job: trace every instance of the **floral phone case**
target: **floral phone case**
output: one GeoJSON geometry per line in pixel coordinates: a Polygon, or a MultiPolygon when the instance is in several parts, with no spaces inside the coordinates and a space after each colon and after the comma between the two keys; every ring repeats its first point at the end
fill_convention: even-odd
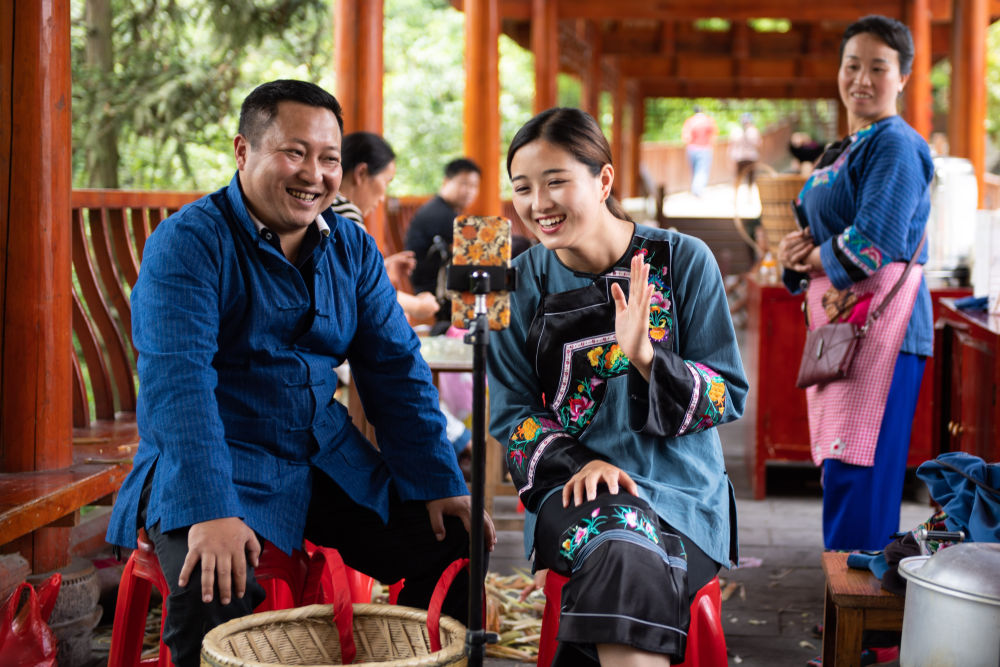
{"type": "MultiPolygon", "coordinates": [[[[508,219],[498,216],[459,216],[453,223],[452,266],[487,266],[508,267],[511,259],[511,224],[508,219]]],[[[510,315],[510,298],[508,290],[487,293],[487,318],[491,329],[497,330],[509,327],[510,315]]],[[[452,325],[459,328],[468,328],[470,322],[475,319],[475,296],[472,292],[448,290],[452,303],[452,325]]]]}

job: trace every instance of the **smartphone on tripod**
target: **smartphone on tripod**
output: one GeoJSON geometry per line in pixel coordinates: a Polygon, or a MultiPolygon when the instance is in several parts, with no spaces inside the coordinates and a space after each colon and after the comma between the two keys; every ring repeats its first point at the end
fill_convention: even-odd
{"type": "MultiPolygon", "coordinates": [[[[481,267],[487,270],[496,269],[491,274],[491,292],[486,295],[488,321],[490,329],[499,330],[510,325],[510,295],[506,288],[507,272],[511,257],[511,224],[508,219],[498,216],[466,216],[457,217],[453,224],[452,268],[459,270],[463,267],[481,267]]],[[[447,293],[452,303],[452,325],[466,330],[476,317],[475,308],[475,295],[470,291],[449,289],[447,293]]]]}

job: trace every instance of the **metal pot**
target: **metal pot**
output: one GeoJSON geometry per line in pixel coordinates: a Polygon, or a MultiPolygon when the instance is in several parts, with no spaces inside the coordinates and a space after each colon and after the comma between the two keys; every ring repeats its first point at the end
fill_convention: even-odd
{"type": "Polygon", "coordinates": [[[903,559],[899,564],[899,572],[908,581],[905,601],[900,660],[901,667],[1000,667],[1000,543],[962,543],[941,550],[932,556],[916,556],[903,559]]]}

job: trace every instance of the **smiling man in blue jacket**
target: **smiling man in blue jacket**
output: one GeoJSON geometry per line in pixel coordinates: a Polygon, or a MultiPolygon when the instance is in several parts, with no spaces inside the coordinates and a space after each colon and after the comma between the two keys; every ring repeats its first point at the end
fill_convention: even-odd
{"type": "MultiPolygon", "coordinates": [[[[244,100],[234,147],[238,171],[228,186],[189,205],[160,224],[146,243],[139,278],[132,293],[133,333],[140,384],[137,418],[140,442],[133,469],[122,488],[113,511],[107,540],[134,548],[139,526],[148,531],[170,588],[163,639],[178,665],[196,664],[203,634],[221,622],[249,613],[264,597],[252,574],[264,539],[286,552],[302,547],[303,538],[338,549],[348,565],[386,582],[407,578],[399,602],[425,608],[437,577],[448,563],[467,554],[471,501],[446,433],[429,369],[419,354],[419,343],[400,309],[374,240],[355,224],[328,211],[341,182],[340,150],[343,128],[340,105],[333,96],[311,83],[283,80],[261,85],[244,100]],[[378,450],[362,436],[334,396],[337,383],[334,368],[349,360],[365,410],[378,432],[378,450]]],[[[466,587],[460,577],[445,603],[445,613],[464,620],[466,587]]],[[[484,517],[487,547],[496,541],[491,522],[484,517]]]]}

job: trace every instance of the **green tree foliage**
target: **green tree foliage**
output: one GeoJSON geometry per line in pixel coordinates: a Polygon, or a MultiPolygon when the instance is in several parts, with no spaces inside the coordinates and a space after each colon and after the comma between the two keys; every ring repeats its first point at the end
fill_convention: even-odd
{"type": "MultiPolygon", "coordinates": [[[[397,154],[397,174],[390,189],[394,195],[434,193],[441,184],[444,164],[463,153],[463,134],[465,78],[464,69],[464,14],[454,9],[447,0],[386,0],[384,34],[384,119],[385,135],[397,154]]],[[[505,163],[503,152],[518,128],[530,117],[534,92],[532,56],[507,37],[501,36],[499,48],[501,131],[501,160],[505,163]]]]}
{"type": "Polygon", "coordinates": [[[304,74],[313,79],[330,60],[329,0],[259,0],[249,4],[238,0],[74,0],[71,5],[72,17],[74,136],[74,185],[100,185],[89,178],[103,127],[114,126],[120,158],[116,183],[125,188],[179,188],[207,189],[218,185],[220,173],[232,173],[231,140],[235,131],[239,100],[274,62],[296,63],[287,70],[305,70],[304,74]],[[96,67],[86,58],[88,2],[110,2],[112,19],[109,36],[113,67],[96,67]]]}
{"type": "MultiPolygon", "coordinates": [[[[259,83],[277,78],[310,79],[334,92],[333,0],[72,0],[74,186],[210,190],[228,181],[233,171],[232,138],[236,131],[239,102],[259,83]],[[101,9],[110,17],[102,28],[101,9]]],[[[464,16],[446,0],[385,0],[384,49],[384,133],[400,157],[392,194],[425,194],[435,191],[441,182],[443,164],[463,152],[464,62],[464,16]]],[[[657,99],[646,101],[645,141],[680,141],[680,128],[695,101],[715,116],[725,136],[743,112],[751,112],[761,129],[790,114],[797,117],[797,128],[830,140],[837,104],[827,101],[695,100],[657,99]]],[[[501,174],[505,169],[505,151],[516,130],[533,114],[533,56],[503,35],[500,41],[501,174]]],[[[1000,138],[1000,23],[990,27],[987,85],[989,100],[987,128],[994,142],[1000,138]]],[[[559,75],[558,97],[561,105],[580,106],[580,83],[572,77],[559,75]]],[[[788,30],[781,20],[753,19],[750,27],[760,31],[788,30]]],[[[602,93],[600,120],[606,130],[611,125],[611,96],[602,93]]],[[[932,76],[938,90],[946,90],[948,69],[937,68],[932,76]]],[[[705,27],[723,28],[723,22],[711,19],[705,27]]]]}

